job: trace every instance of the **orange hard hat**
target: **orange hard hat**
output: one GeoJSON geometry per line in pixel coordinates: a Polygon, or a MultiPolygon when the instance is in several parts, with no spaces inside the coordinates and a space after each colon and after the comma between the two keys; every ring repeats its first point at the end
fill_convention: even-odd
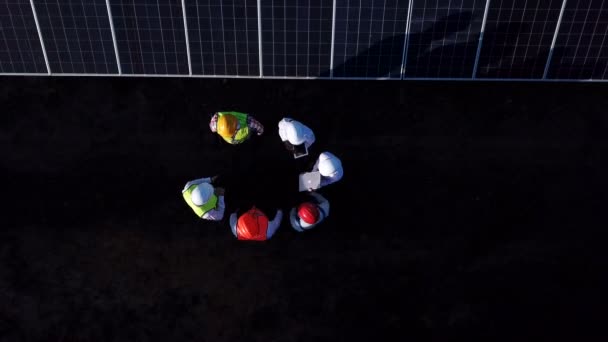
{"type": "Polygon", "coordinates": [[[266,240],[266,236],[268,225],[268,219],[266,215],[260,210],[254,207],[239,217],[237,224],[237,238],[240,240],[256,240],[261,241],[266,240]]]}
{"type": "Polygon", "coordinates": [[[298,215],[302,221],[303,221],[308,224],[312,224],[316,223],[319,218],[319,212],[318,207],[314,204],[310,202],[306,202],[301,204],[298,208],[298,215]]]}
{"type": "Polygon", "coordinates": [[[238,121],[236,117],[230,114],[222,114],[219,118],[217,124],[217,131],[219,135],[223,137],[228,138],[232,137],[236,133],[238,126],[238,121]]]}

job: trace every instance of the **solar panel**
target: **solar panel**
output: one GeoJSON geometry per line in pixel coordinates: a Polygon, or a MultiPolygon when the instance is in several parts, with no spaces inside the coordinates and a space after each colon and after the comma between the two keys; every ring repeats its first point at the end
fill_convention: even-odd
{"type": "Polygon", "coordinates": [[[51,72],[56,73],[118,73],[107,9],[105,0],[85,0],[77,1],[37,0],[36,7],[39,23],[44,41],[51,72]]]}
{"type": "Polygon", "coordinates": [[[258,26],[257,21],[257,5],[255,1],[245,0],[193,0],[186,2],[186,8],[192,68],[194,74],[209,75],[259,76],[258,26]]]}
{"type": "Polygon", "coordinates": [[[29,0],[9,0],[0,4],[0,72],[7,73],[47,73],[44,57],[32,10],[29,0]]]}
{"type": "Polygon", "coordinates": [[[261,0],[263,61],[263,75],[268,76],[292,76],[313,77],[329,73],[331,48],[333,0],[261,0]]]}
{"type": "Polygon", "coordinates": [[[539,0],[535,1],[519,0],[492,0],[490,4],[480,57],[477,77],[502,78],[542,78],[543,74],[562,4],[562,0],[539,0]]]}
{"type": "Polygon", "coordinates": [[[587,0],[585,1],[569,1],[566,5],[559,30],[548,74],[549,78],[574,79],[606,79],[608,64],[608,41],[606,37],[608,33],[608,1],[587,0]]]}
{"type": "Polygon", "coordinates": [[[5,0],[0,6],[0,74],[109,75],[143,76],[152,75],[167,76],[307,78],[496,80],[605,80],[608,76],[608,0],[247,0],[5,0]]]}
{"type": "Polygon", "coordinates": [[[140,0],[111,1],[111,9],[119,54],[122,72],[126,74],[189,74],[187,50],[185,40],[185,34],[181,2],[174,0],[160,0],[154,1],[140,0]]]}
{"type": "Polygon", "coordinates": [[[416,77],[431,78],[438,77],[461,78],[471,78],[479,42],[482,21],[486,0],[453,0],[448,2],[439,0],[425,0],[423,1],[413,1],[408,47],[405,65],[405,77],[416,77]]]}
{"type": "Polygon", "coordinates": [[[400,78],[403,59],[406,26],[408,13],[408,0],[336,0],[337,4],[336,9],[334,57],[334,67],[333,76],[338,77],[381,77],[400,78]]]}

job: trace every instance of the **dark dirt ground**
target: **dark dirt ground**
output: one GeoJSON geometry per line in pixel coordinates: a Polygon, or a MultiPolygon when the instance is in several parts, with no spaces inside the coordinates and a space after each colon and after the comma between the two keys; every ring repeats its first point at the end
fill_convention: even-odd
{"type": "Polygon", "coordinates": [[[0,243],[0,341],[384,341],[445,341],[479,337],[488,340],[606,340],[606,229],[608,126],[608,87],[597,84],[450,83],[90,78],[6,78],[1,79],[0,172],[3,180],[0,243]],[[345,179],[322,190],[332,204],[330,219],[313,231],[298,235],[285,222],[273,239],[262,244],[236,241],[225,222],[209,223],[197,219],[180,197],[186,181],[219,173],[227,190],[228,211],[254,202],[269,212],[278,205],[286,210],[297,201],[296,174],[314,161],[291,160],[279,141],[276,124],[284,114],[303,121],[314,129],[318,137],[311,154],[329,149],[343,159],[345,179]],[[225,145],[206,128],[210,114],[221,109],[250,112],[267,126],[265,136],[238,147],[225,145]]]}

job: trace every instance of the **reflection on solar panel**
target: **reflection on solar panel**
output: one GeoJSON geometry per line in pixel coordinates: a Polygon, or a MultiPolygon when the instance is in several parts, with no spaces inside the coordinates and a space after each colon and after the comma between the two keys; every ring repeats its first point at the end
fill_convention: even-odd
{"type": "Polygon", "coordinates": [[[542,78],[542,77],[557,23],[562,2],[554,0],[538,0],[534,1],[520,0],[493,0],[490,5],[485,30],[484,39],[479,61],[478,77],[507,78],[542,78]]]}
{"type": "Polygon", "coordinates": [[[408,53],[406,57],[405,77],[439,77],[470,78],[472,74],[479,38],[486,0],[455,0],[448,2],[446,7],[440,0],[425,0],[423,1],[414,1],[412,10],[408,53]]]}
{"type": "Polygon", "coordinates": [[[118,73],[109,21],[105,0],[89,0],[61,2],[54,0],[38,0],[36,6],[38,18],[51,70],[56,73],[118,73]]]}
{"type": "Polygon", "coordinates": [[[120,1],[111,1],[111,8],[122,70],[125,74],[189,74],[181,3],[174,0],[159,0],[155,1],[141,0],[124,0],[120,1]]]}
{"type": "Polygon", "coordinates": [[[265,76],[301,76],[305,77],[318,76],[329,71],[330,63],[332,12],[333,0],[261,0],[263,55],[263,72],[265,76]]]}
{"type": "Polygon", "coordinates": [[[0,38],[2,42],[0,44],[0,71],[4,73],[47,73],[44,57],[31,6],[29,0],[9,0],[0,5],[0,38]]]}
{"type": "Polygon", "coordinates": [[[599,79],[605,79],[608,66],[608,47],[606,37],[608,33],[608,1],[589,0],[585,1],[572,1],[568,2],[564,12],[557,38],[548,77],[553,78],[584,79],[588,78],[599,79]]]}
{"type": "Polygon", "coordinates": [[[408,0],[337,0],[336,13],[334,52],[334,69],[333,76],[338,77],[381,77],[400,78],[403,59],[403,52],[408,12],[408,0]]]}
{"type": "Polygon", "coordinates": [[[259,76],[259,63],[257,17],[257,9],[255,1],[245,0],[193,0],[186,2],[186,10],[188,22],[188,31],[193,73],[203,75],[222,75],[259,76]]]}
{"type": "Polygon", "coordinates": [[[0,75],[50,74],[55,75],[89,75],[226,77],[388,79],[510,80],[608,80],[608,0],[254,0],[5,0],[0,6],[0,75]]]}

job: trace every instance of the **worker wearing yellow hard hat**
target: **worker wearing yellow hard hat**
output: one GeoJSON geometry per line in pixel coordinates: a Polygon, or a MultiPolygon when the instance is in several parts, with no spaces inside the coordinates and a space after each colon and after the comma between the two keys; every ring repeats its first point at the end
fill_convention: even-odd
{"type": "Polygon", "coordinates": [[[252,133],[256,133],[258,136],[263,134],[264,128],[262,124],[256,120],[250,115],[238,112],[218,112],[212,116],[209,126],[212,132],[217,132],[224,140],[230,144],[240,144],[249,138],[252,133]]]}

